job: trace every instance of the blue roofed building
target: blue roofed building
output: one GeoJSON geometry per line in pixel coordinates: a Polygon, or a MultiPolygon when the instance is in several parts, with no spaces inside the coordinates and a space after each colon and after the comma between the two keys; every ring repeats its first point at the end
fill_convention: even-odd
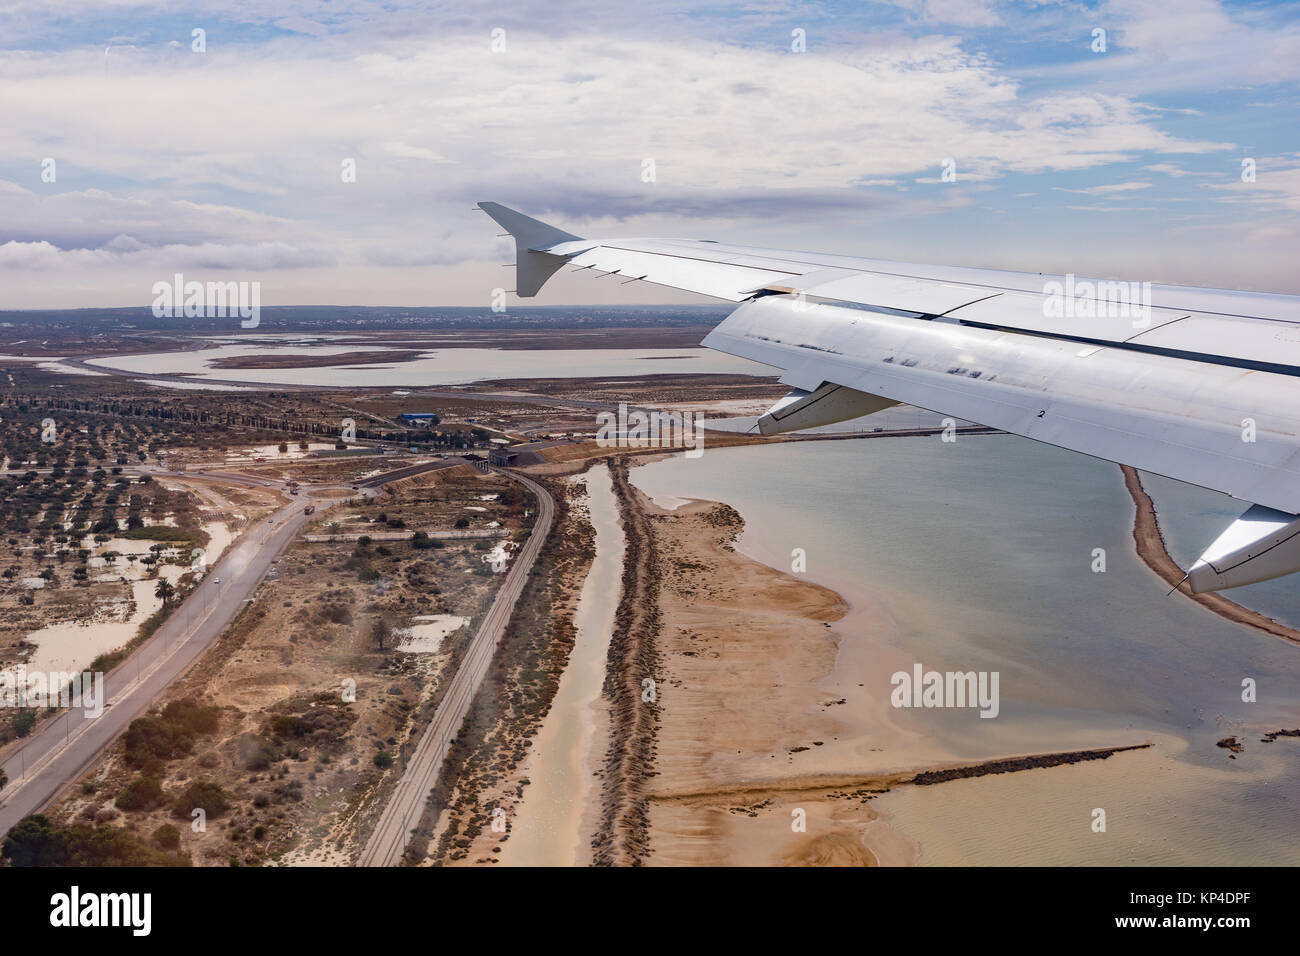
{"type": "Polygon", "coordinates": [[[399,414],[398,418],[405,424],[412,424],[430,427],[438,424],[441,418],[435,413],[413,413],[407,412],[399,414]]]}

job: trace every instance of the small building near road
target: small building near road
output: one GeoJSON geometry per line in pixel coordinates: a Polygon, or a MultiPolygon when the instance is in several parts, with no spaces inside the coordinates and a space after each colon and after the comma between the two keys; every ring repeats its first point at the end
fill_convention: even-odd
{"type": "Polygon", "coordinates": [[[500,446],[491,448],[488,454],[488,459],[491,465],[498,467],[510,467],[518,463],[519,455],[518,451],[509,447],[500,446]]]}
{"type": "Polygon", "coordinates": [[[491,448],[488,453],[488,459],[490,464],[496,467],[521,467],[542,464],[546,461],[545,457],[539,453],[540,449],[557,443],[535,443],[530,442],[517,444],[509,447],[497,445],[491,448]]]}

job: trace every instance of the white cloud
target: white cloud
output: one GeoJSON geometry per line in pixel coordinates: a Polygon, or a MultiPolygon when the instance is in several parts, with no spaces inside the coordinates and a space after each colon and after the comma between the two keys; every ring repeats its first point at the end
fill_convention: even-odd
{"type": "Polygon", "coordinates": [[[120,236],[96,249],[62,249],[44,240],[32,242],[9,241],[0,245],[0,270],[34,271],[115,269],[121,267],[150,270],[160,276],[179,270],[198,269],[220,272],[251,272],[312,267],[330,263],[330,257],[317,250],[297,248],[278,242],[148,246],[129,236],[120,236]]]}
{"type": "Polygon", "coordinates": [[[1291,5],[1252,4],[1229,7],[1217,0],[1181,0],[1177,3],[1154,3],[1149,0],[1110,0],[1077,17],[1083,35],[1096,26],[1108,30],[1108,51],[1060,66],[1040,67],[1034,73],[1058,78],[1085,79],[1101,87],[1143,97],[1172,92],[1240,90],[1244,93],[1257,86],[1300,81],[1300,24],[1291,5]]]}
{"type": "Polygon", "coordinates": [[[889,0],[895,5],[905,10],[921,23],[944,24],[963,27],[990,27],[1000,23],[1001,19],[995,9],[994,0],[889,0]]]}
{"type": "Polygon", "coordinates": [[[1128,193],[1149,188],[1153,185],[1146,181],[1129,181],[1119,183],[1098,185],[1090,187],[1080,188],[1051,187],[1056,191],[1106,197],[1114,196],[1118,197],[1128,193]]]}
{"type": "MultiPolygon", "coordinates": [[[[341,8],[314,0],[290,0],[270,12],[249,0],[212,0],[195,12],[283,27],[298,34],[238,44],[214,28],[205,55],[118,28],[134,42],[105,56],[101,44],[0,57],[0,168],[19,182],[0,182],[0,238],[9,304],[68,293],[51,275],[89,269],[100,295],[133,301],[140,271],[186,267],[268,272],[307,301],[486,301],[484,289],[500,284],[492,227],[470,208],[476,199],[497,199],[584,233],[695,234],[785,245],[801,230],[813,231],[825,249],[862,237],[862,222],[909,223],[980,205],[988,190],[1010,177],[1099,170],[1113,163],[1146,162],[1150,171],[1175,176],[1176,163],[1150,163],[1155,155],[1211,154],[1232,148],[1227,136],[1179,135],[1164,128],[1165,116],[1128,89],[1034,86],[957,36],[811,32],[808,54],[788,52],[790,21],[813,8],[776,1],[747,9],[744,22],[771,40],[752,43],[714,10],[701,13],[708,28],[682,33],[687,0],[603,13],[586,0],[547,17],[539,4],[499,8],[508,32],[507,53],[491,53],[487,19],[452,4],[354,3],[341,8]],[[949,156],[957,165],[958,183],[931,186],[949,156]],[[58,183],[40,182],[41,157],[59,161],[58,183]],[[339,164],[356,159],[357,182],[342,183],[339,164]],[[653,159],[657,182],[642,182],[644,161],[653,159]],[[42,276],[25,279],[23,261],[42,276]]],[[[1008,9],[986,3],[907,3],[918,22],[981,26],[1008,9]]],[[[1113,15],[1126,33],[1113,65],[1156,42],[1141,11],[1115,4],[1113,15]]],[[[1147,186],[1121,182],[1078,189],[1088,195],[1122,194],[1147,186]]],[[[94,8],[54,0],[57,16],[94,8]]],[[[35,19],[38,7],[17,0],[18,12],[35,19]]],[[[149,3],[113,0],[136,10],[155,10],[149,3]]]]}
{"type": "Polygon", "coordinates": [[[1217,201],[1248,206],[1262,207],[1269,210],[1300,212],[1300,156],[1287,156],[1259,159],[1256,166],[1255,181],[1245,182],[1238,177],[1221,182],[1201,183],[1202,187],[1217,194],[1217,201]]]}

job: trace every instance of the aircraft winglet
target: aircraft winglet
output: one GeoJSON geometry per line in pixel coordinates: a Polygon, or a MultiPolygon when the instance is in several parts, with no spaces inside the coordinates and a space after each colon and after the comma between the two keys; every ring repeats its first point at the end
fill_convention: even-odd
{"type": "Polygon", "coordinates": [[[546,254],[547,249],[560,243],[580,240],[581,238],[535,219],[495,202],[486,201],[476,204],[514,237],[516,245],[516,295],[533,298],[550,277],[565,261],[564,257],[546,254]]]}

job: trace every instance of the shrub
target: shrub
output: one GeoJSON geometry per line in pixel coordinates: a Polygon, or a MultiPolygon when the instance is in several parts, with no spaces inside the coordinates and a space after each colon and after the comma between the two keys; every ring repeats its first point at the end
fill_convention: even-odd
{"type": "Polygon", "coordinates": [[[28,736],[36,721],[37,717],[35,709],[28,708],[24,708],[15,713],[12,724],[16,736],[20,738],[28,736]]]}
{"type": "Polygon", "coordinates": [[[194,809],[202,809],[209,818],[218,817],[231,807],[230,796],[217,784],[209,781],[203,782],[196,781],[183,790],[174,800],[174,814],[179,817],[189,817],[194,809]]]}
{"type": "Polygon", "coordinates": [[[182,698],[168,703],[163,710],[163,718],[178,723],[194,735],[213,733],[218,729],[220,713],[220,708],[215,705],[203,705],[191,698],[182,698]]]}
{"type": "Polygon", "coordinates": [[[277,785],[274,789],[274,795],[278,800],[287,801],[301,802],[303,785],[300,780],[294,780],[284,784],[277,785]]]}
{"type": "Polygon", "coordinates": [[[107,866],[158,866],[191,865],[188,857],[167,856],[150,846],[127,829],[102,825],[93,828],[85,825],[58,826],[42,814],[25,817],[11,829],[4,842],[2,854],[14,867],[59,866],[102,867],[107,866]]]}
{"type": "Polygon", "coordinates": [[[123,739],[125,755],[127,763],[155,776],[160,773],[163,762],[188,754],[193,750],[193,739],[182,727],[160,718],[146,716],[132,721],[123,739]]]}
{"type": "Polygon", "coordinates": [[[355,718],[344,706],[334,704],[312,707],[307,706],[308,701],[300,698],[290,704],[282,705],[278,712],[273,714],[263,732],[285,739],[303,742],[314,747],[333,749],[340,745],[350,725],[355,718]]]}
{"type": "Polygon", "coordinates": [[[147,716],[133,720],[123,738],[126,759],[129,764],[140,769],[148,776],[160,776],[163,762],[192,753],[195,737],[215,732],[219,724],[220,708],[214,705],[202,705],[190,697],[168,702],[160,717],[147,716]]]}
{"type": "Polygon", "coordinates": [[[270,740],[257,734],[247,733],[240,736],[236,743],[238,753],[246,769],[255,771],[267,769],[282,756],[282,750],[270,740]]]}
{"type": "Polygon", "coordinates": [[[320,612],[327,621],[337,624],[351,624],[353,620],[351,609],[347,605],[339,603],[331,603],[323,606],[320,612]]]}
{"type": "Polygon", "coordinates": [[[180,833],[177,827],[169,823],[160,825],[154,832],[152,837],[159,847],[166,850],[173,850],[179,847],[180,843],[180,833]]]}
{"type": "Polygon", "coordinates": [[[153,809],[164,802],[164,794],[159,780],[149,776],[141,776],[129,782],[118,795],[114,802],[119,809],[130,811],[153,809]]]}

